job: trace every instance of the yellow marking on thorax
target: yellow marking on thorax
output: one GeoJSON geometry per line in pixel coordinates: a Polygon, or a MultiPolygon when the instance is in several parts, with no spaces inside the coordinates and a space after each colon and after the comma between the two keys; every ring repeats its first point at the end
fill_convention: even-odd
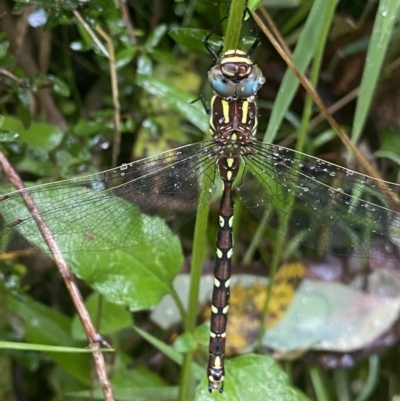
{"type": "Polygon", "coordinates": [[[255,118],[254,124],[251,134],[253,137],[256,134],[258,125],[258,120],[259,119],[255,118]]]}
{"type": "Polygon", "coordinates": [[[237,140],[237,135],[238,134],[234,133],[232,134],[230,140],[231,138],[231,142],[236,142],[237,140]]]}
{"type": "Polygon", "coordinates": [[[242,123],[245,124],[246,124],[248,116],[248,111],[249,105],[248,101],[244,101],[242,105],[242,123]]]}
{"type": "Polygon", "coordinates": [[[225,123],[229,123],[230,122],[229,115],[229,105],[228,101],[224,100],[222,100],[222,106],[223,114],[225,122],[225,123]]]}

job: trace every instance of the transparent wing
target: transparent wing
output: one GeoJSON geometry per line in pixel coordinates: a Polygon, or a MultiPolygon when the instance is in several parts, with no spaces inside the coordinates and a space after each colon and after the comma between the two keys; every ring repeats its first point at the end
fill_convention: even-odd
{"type": "MultiPolygon", "coordinates": [[[[115,168],[101,173],[33,187],[26,189],[35,202],[58,244],[63,252],[83,250],[103,250],[133,246],[148,242],[171,232],[165,220],[178,227],[196,214],[198,206],[203,207],[210,199],[214,191],[214,183],[215,167],[207,169],[210,165],[215,165],[215,157],[210,157],[211,153],[212,141],[185,146],[115,168]],[[197,204],[201,198],[202,205],[197,204]]],[[[3,220],[0,229],[0,249],[4,251],[10,249],[17,250],[27,248],[26,239],[47,253],[46,247],[32,217],[23,202],[19,191],[0,196],[0,214],[3,220]]]]}
{"type": "Polygon", "coordinates": [[[350,254],[361,257],[381,258],[382,255],[370,255],[370,241],[376,237],[386,239],[385,243],[400,245],[400,214],[394,210],[400,210],[399,194],[400,186],[395,184],[377,180],[331,163],[276,145],[257,142],[252,147],[254,153],[246,157],[243,177],[236,190],[245,205],[259,220],[269,212],[268,224],[282,234],[286,234],[305,245],[319,250],[321,254],[327,252],[344,255],[350,254]]]}

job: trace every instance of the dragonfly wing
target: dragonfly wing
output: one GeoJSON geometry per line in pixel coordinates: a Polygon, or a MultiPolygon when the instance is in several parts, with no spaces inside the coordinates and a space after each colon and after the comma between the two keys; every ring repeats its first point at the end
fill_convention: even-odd
{"type": "MultiPolygon", "coordinates": [[[[134,162],[97,174],[33,187],[25,190],[33,199],[63,253],[82,250],[103,250],[128,247],[146,243],[169,234],[171,231],[166,221],[178,227],[195,215],[197,211],[199,196],[202,201],[202,208],[210,199],[214,190],[214,172],[206,167],[215,163],[209,156],[210,141],[185,146],[134,162]]],[[[26,240],[40,248],[43,252],[48,252],[43,240],[34,220],[22,201],[21,193],[17,191],[0,197],[0,213],[3,219],[0,234],[0,249],[23,249],[27,245],[26,240]]]]}
{"type": "Polygon", "coordinates": [[[239,195],[245,205],[258,219],[262,219],[269,208],[269,224],[283,235],[288,234],[297,241],[309,247],[317,248],[321,253],[327,252],[344,255],[351,254],[355,256],[368,257],[372,237],[382,237],[393,243],[400,243],[400,214],[393,210],[400,206],[397,199],[400,189],[398,185],[376,180],[337,165],[276,145],[256,142],[253,147],[253,153],[246,157],[246,164],[242,180],[237,189],[239,195]]]}

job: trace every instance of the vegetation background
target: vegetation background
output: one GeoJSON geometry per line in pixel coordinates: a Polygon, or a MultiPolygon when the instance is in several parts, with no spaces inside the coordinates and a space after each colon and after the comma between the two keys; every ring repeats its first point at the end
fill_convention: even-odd
{"type": "MultiPolygon", "coordinates": [[[[0,147],[27,185],[46,183],[94,173],[186,144],[208,139],[208,118],[200,102],[190,103],[201,94],[208,101],[211,95],[206,73],[212,61],[203,44],[204,37],[226,13],[228,1],[204,0],[177,1],[167,0],[16,1],[4,0],[0,2],[0,147]]],[[[298,399],[335,400],[400,400],[398,328],[392,328],[390,346],[381,342],[359,352],[360,361],[347,370],[346,362],[356,355],[331,353],[335,369],[321,369],[317,353],[275,365],[267,355],[234,358],[229,368],[232,382],[240,383],[240,388],[233,396],[228,387],[224,394],[207,394],[203,367],[207,358],[207,325],[199,325],[194,332],[181,309],[183,324],[164,330],[149,320],[148,308],[155,306],[164,294],[174,292],[170,284],[178,272],[187,271],[193,251],[193,222],[180,231],[179,239],[172,234],[135,252],[70,255],[68,261],[81,278],[79,287],[98,330],[116,350],[105,355],[115,395],[120,400],[229,399],[233,400],[298,399]],[[105,283],[101,272],[114,265],[119,260],[118,278],[125,283],[132,283],[128,295],[105,283]],[[159,264],[148,260],[156,248],[165,250],[159,264]],[[148,282],[140,268],[144,262],[156,280],[148,282]]],[[[340,101],[335,117],[347,130],[371,166],[389,181],[398,182],[400,157],[399,34],[397,1],[264,0],[250,2],[249,6],[266,8],[288,46],[293,49],[303,40],[294,57],[296,66],[308,75],[327,105],[340,101]]],[[[88,353],[77,353],[87,342],[64,284],[51,259],[41,255],[5,254],[0,263],[0,401],[102,399],[88,353]],[[49,346],[59,346],[62,353],[49,346]]],[[[261,44],[254,58],[268,80],[259,93],[260,118],[259,139],[284,145],[359,171],[359,163],[347,159],[348,151],[329,124],[312,120],[319,112],[295,79],[285,76],[286,64],[263,34],[259,32],[261,44]]],[[[270,267],[274,233],[270,233],[258,243],[250,257],[247,253],[258,225],[238,206],[236,249],[237,272],[242,272],[240,261],[245,261],[250,272],[261,264],[270,267]]],[[[197,251],[204,259],[204,272],[210,274],[214,249],[218,202],[212,201],[205,243],[197,251]]],[[[242,46],[246,46],[255,35],[253,25],[245,23],[242,46]]],[[[289,242],[284,245],[293,252],[294,245],[289,242]]],[[[1,171],[2,183],[7,184],[5,173],[1,171]]],[[[95,218],[104,219],[104,209],[95,218]]]]}

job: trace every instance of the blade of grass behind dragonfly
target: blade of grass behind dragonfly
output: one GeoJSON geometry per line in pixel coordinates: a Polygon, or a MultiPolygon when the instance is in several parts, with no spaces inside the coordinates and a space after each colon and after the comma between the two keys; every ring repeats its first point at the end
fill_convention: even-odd
{"type": "Polygon", "coordinates": [[[380,75],[382,64],[391,39],[395,22],[399,20],[400,6],[399,0],[381,0],[376,15],[373,29],[367,54],[360,87],[353,124],[351,140],[355,143],[359,140],[361,133],[366,121],[380,75]]]}
{"type": "MultiPolygon", "coordinates": [[[[325,1],[317,0],[313,6],[302,33],[297,44],[295,53],[293,57],[296,64],[299,62],[303,70],[307,66],[309,61],[313,57],[313,64],[310,79],[311,83],[315,86],[318,80],[322,59],[323,53],[331,24],[337,4],[337,0],[325,1]],[[310,34],[313,42],[310,44],[310,34]],[[314,34],[318,31],[318,35],[314,34]]],[[[281,85],[280,91],[272,112],[270,123],[264,141],[271,143],[276,134],[277,128],[288,109],[295,92],[298,86],[298,83],[294,75],[288,70],[281,85]],[[276,127],[271,121],[274,114],[278,117],[275,121],[276,127]],[[278,107],[283,107],[281,108],[278,112],[278,107]]],[[[271,289],[274,283],[274,279],[282,253],[282,249],[284,242],[284,235],[279,235],[276,238],[270,269],[270,279],[268,285],[268,292],[261,316],[259,337],[258,338],[258,346],[261,350],[262,344],[262,339],[265,333],[265,326],[272,292],[271,289]]],[[[307,94],[299,135],[296,146],[296,150],[300,152],[302,151],[311,115],[312,102],[310,96],[307,94]]],[[[279,223],[280,227],[279,232],[286,233],[295,198],[294,196],[289,196],[288,202],[283,209],[285,213],[280,213],[279,223]]]]}
{"type": "MultiPolygon", "coordinates": [[[[189,300],[187,317],[185,322],[185,330],[191,334],[195,328],[197,313],[197,308],[199,288],[202,266],[202,262],[205,251],[206,233],[209,210],[209,206],[207,205],[199,211],[196,218],[191,267],[191,281],[189,295],[189,300]]],[[[243,13],[246,5],[246,0],[233,0],[230,7],[226,34],[224,40],[224,50],[237,47],[241,30],[243,13]]],[[[187,352],[184,357],[179,397],[179,401],[185,401],[191,398],[189,395],[191,387],[191,368],[193,357],[193,352],[187,352]]],[[[204,179],[201,183],[201,188],[200,195],[205,190],[212,185],[211,180],[204,179]]],[[[213,177],[212,170],[216,168],[215,163],[207,168],[203,177],[213,177]]],[[[200,197],[199,205],[203,204],[200,197]]]]}
{"type": "MultiPolygon", "coordinates": [[[[326,36],[321,33],[327,30],[331,23],[333,11],[336,7],[338,0],[316,0],[313,5],[298,41],[293,56],[293,61],[299,71],[303,73],[315,55],[317,47],[320,46],[321,41],[325,42],[326,36]]],[[[288,109],[299,86],[299,82],[292,72],[288,68],[283,79],[277,96],[274,105],[269,122],[267,130],[263,138],[264,142],[270,143],[274,141],[281,123],[288,109]]]]}

